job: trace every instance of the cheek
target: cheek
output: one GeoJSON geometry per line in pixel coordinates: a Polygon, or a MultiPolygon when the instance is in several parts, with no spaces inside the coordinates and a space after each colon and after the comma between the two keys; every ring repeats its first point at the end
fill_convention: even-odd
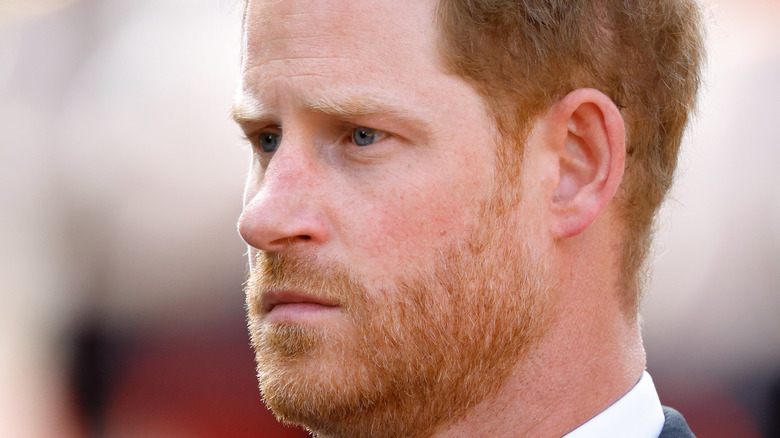
{"type": "Polygon", "coordinates": [[[355,224],[361,237],[355,242],[358,247],[355,252],[362,255],[358,261],[374,272],[400,273],[419,270],[421,266],[428,266],[440,254],[440,250],[448,246],[454,240],[464,238],[467,231],[473,228],[475,215],[474,203],[465,196],[452,196],[457,193],[452,186],[440,185],[428,186],[427,192],[419,189],[387,191],[386,195],[359,206],[360,214],[355,217],[364,219],[355,224]],[[448,186],[450,190],[441,190],[448,186]]]}
{"type": "Polygon", "coordinates": [[[453,228],[457,228],[455,222],[459,222],[446,203],[439,199],[432,197],[428,198],[408,199],[400,198],[392,204],[375,209],[372,213],[375,225],[383,231],[385,243],[401,248],[416,249],[433,246],[439,241],[442,235],[446,235],[448,231],[452,232],[453,228]]]}

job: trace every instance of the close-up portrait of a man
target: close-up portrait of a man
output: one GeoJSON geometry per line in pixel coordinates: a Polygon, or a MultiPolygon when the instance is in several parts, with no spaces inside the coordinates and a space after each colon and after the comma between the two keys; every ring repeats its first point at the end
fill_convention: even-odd
{"type": "Polygon", "coordinates": [[[703,54],[701,12],[694,0],[552,0],[276,1],[249,0],[245,6],[241,81],[231,114],[251,143],[252,157],[238,229],[249,248],[250,275],[244,292],[261,396],[280,421],[303,426],[318,437],[693,437],[681,414],[662,405],[647,369],[638,313],[648,275],[647,262],[656,213],[672,184],[681,140],[696,100],[703,54]]]}

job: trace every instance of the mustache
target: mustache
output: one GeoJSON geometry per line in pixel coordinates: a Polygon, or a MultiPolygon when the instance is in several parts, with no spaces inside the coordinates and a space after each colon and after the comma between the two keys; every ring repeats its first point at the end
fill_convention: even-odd
{"type": "Polygon", "coordinates": [[[326,301],[337,303],[343,310],[347,310],[359,304],[365,304],[366,288],[357,275],[346,265],[331,261],[323,265],[310,255],[297,250],[292,249],[283,253],[274,253],[258,252],[246,283],[245,289],[248,312],[255,315],[262,314],[262,303],[265,296],[272,291],[296,291],[326,301]]]}

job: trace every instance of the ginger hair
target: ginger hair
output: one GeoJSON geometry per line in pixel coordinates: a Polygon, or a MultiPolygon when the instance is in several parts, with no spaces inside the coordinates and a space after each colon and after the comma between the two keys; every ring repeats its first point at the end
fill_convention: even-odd
{"type": "Polygon", "coordinates": [[[626,124],[626,169],[616,199],[618,215],[625,225],[621,237],[621,264],[617,284],[623,306],[628,315],[636,316],[646,276],[646,262],[652,238],[654,217],[672,183],[684,129],[694,108],[703,58],[703,29],[700,10],[695,0],[440,0],[438,5],[439,47],[446,67],[472,84],[485,100],[502,136],[522,154],[522,146],[532,120],[569,92],[579,88],[595,88],[609,96],[620,109],[626,124]]]}
{"type": "MultiPolygon", "coordinates": [[[[645,267],[652,240],[654,217],[672,184],[683,133],[695,106],[697,92],[701,84],[700,71],[704,60],[703,27],[700,8],[694,0],[439,0],[437,15],[440,52],[447,68],[467,81],[482,95],[503,137],[516,147],[516,153],[522,156],[522,147],[532,120],[569,92],[581,88],[595,88],[609,96],[620,109],[626,124],[626,169],[616,198],[619,214],[625,225],[622,235],[621,264],[617,285],[625,311],[636,316],[646,276],[645,267]]],[[[244,2],[243,27],[246,23],[247,2],[244,2]]]]}

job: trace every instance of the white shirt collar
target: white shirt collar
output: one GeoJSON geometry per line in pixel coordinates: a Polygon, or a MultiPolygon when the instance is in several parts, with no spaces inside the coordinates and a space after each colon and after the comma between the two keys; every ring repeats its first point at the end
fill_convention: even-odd
{"type": "Polygon", "coordinates": [[[645,371],[637,384],[624,396],[605,410],[565,436],[564,438],[622,438],[626,437],[639,438],[657,438],[662,430],[665,420],[662,407],[652,380],[649,374],[645,371]]]}

